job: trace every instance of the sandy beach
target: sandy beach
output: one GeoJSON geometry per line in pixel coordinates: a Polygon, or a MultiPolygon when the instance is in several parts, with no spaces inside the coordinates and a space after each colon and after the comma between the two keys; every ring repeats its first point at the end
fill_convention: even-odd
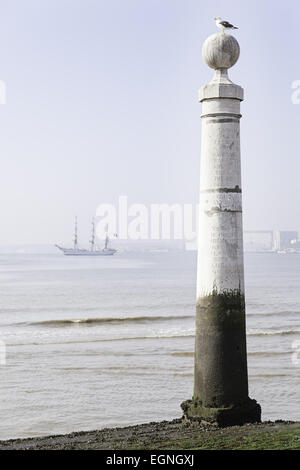
{"type": "Polygon", "coordinates": [[[155,422],[146,424],[121,428],[105,429],[97,431],[81,432],[63,435],[4,441],[0,441],[0,450],[153,450],[157,449],[164,450],[227,449],[275,449],[280,450],[287,449],[300,450],[300,422],[288,422],[280,421],[223,428],[216,428],[205,424],[191,426],[184,423],[179,419],[171,421],[155,422]]]}

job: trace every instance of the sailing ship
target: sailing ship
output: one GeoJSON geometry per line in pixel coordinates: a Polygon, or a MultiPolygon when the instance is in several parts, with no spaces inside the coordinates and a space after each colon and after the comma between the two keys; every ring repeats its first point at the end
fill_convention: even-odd
{"type": "Polygon", "coordinates": [[[65,248],[58,245],[54,245],[61,251],[62,251],[65,256],[111,256],[115,254],[117,250],[109,247],[109,238],[107,232],[106,234],[104,248],[99,250],[96,245],[95,240],[95,223],[93,218],[92,223],[92,233],[90,243],[90,249],[85,249],[79,248],[78,243],[78,227],[77,216],[75,220],[74,245],[73,248],[65,248]]]}

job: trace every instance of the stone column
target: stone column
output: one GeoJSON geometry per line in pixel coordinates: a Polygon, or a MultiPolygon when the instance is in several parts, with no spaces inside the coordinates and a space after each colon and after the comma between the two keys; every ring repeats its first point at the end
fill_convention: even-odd
{"type": "Polygon", "coordinates": [[[202,104],[202,130],[199,227],[195,357],[194,398],[183,403],[184,416],[190,420],[203,420],[221,425],[231,425],[260,421],[261,410],[259,405],[248,397],[248,383],[245,317],[242,210],[241,172],[240,155],[240,104],[243,99],[243,89],[229,80],[227,70],[238,61],[240,50],[237,40],[231,35],[220,33],[210,36],[204,43],[202,53],[207,64],[216,71],[212,81],[200,89],[199,99],[202,104]]]}

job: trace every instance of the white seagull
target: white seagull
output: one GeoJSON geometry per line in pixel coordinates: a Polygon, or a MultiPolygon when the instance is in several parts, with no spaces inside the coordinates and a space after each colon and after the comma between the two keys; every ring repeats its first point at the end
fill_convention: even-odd
{"type": "Polygon", "coordinates": [[[228,22],[223,20],[219,17],[217,17],[215,18],[216,24],[216,26],[222,30],[224,34],[225,30],[234,29],[239,29],[228,22]]]}

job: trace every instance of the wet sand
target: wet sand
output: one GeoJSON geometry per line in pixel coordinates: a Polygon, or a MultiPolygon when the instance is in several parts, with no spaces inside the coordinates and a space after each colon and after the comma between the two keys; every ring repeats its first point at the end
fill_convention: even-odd
{"type": "Polygon", "coordinates": [[[273,423],[269,422],[224,428],[219,428],[204,424],[192,425],[184,423],[179,419],[171,421],[155,422],[146,424],[121,428],[104,429],[99,431],[79,432],[63,435],[4,441],[0,441],[0,450],[136,450],[147,449],[151,450],[160,449],[170,450],[181,449],[300,449],[300,422],[290,422],[278,421],[273,423]]]}

